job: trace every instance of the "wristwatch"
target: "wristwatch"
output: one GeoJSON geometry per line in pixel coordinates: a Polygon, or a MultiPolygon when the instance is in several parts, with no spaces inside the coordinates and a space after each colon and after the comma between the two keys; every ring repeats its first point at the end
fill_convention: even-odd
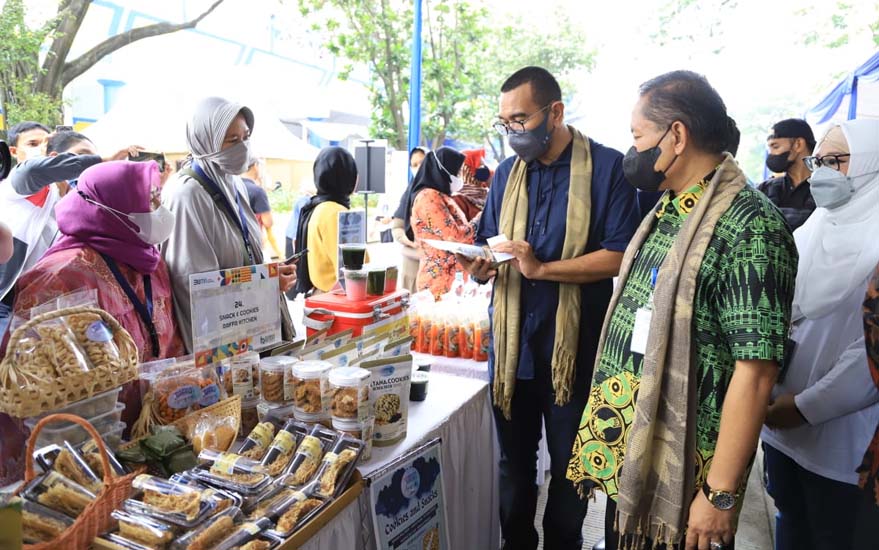
{"type": "Polygon", "coordinates": [[[739,497],[738,493],[720,490],[714,490],[711,488],[706,480],[703,485],[702,488],[703,493],[711,504],[718,510],[727,511],[733,509],[736,505],[739,497]]]}

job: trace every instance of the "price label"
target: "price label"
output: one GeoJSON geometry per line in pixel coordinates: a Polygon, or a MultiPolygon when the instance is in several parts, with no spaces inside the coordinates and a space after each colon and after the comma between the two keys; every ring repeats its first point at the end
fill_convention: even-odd
{"type": "Polygon", "coordinates": [[[222,453],[218,459],[213,465],[212,469],[218,472],[228,475],[232,475],[234,472],[236,464],[241,457],[238,455],[230,453],[222,453]]]}

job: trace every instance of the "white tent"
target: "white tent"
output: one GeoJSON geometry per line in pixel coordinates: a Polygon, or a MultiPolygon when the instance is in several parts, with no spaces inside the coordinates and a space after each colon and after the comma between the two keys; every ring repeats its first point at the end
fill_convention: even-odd
{"type": "Polygon", "coordinates": [[[879,50],[865,62],[834,85],[831,91],[814,107],[806,113],[806,118],[817,131],[816,136],[822,135],[826,128],[834,123],[857,118],[879,118],[879,50]]]}
{"type": "Polygon", "coordinates": [[[199,100],[209,96],[221,96],[241,103],[253,109],[255,120],[252,137],[252,147],[255,154],[264,158],[306,161],[313,161],[318,152],[317,148],[306,143],[287,130],[265,98],[260,98],[259,87],[246,87],[247,80],[238,78],[215,79],[212,83],[192,75],[188,81],[161,82],[156,80],[129,84],[120,90],[117,101],[108,113],[83,131],[103,151],[117,150],[130,145],[141,145],[151,152],[182,153],[186,151],[185,132],[186,124],[199,100]]]}

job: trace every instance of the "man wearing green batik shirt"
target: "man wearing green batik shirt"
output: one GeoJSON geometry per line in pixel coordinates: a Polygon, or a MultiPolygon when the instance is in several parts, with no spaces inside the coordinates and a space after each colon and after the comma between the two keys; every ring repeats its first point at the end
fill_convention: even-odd
{"type": "Polygon", "coordinates": [[[644,221],[627,249],[603,331],[591,389],[568,470],[568,478],[585,489],[590,481],[609,496],[605,547],[731,550],[743,494],[771,390],[784,358],[798,256],[791,232],[782,215],[762,194],[747,185],[745,177],[729,152],[737,145],[739,133],[720,96],[700,74],[677,70],[643,84],[632,117],[633,146],[622,163],[628,181],[644,192],[666,191],[658,205],[644,221]]]}

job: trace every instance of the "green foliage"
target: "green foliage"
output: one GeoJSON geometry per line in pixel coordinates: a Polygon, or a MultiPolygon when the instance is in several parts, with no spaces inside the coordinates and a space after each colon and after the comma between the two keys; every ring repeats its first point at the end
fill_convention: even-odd
{"type": "MultiPolygon", "coordinates": [[[[449,136],[476,144],[496,139],[491,128],[497,108],[500,85],[509,74],[525,65],[540,65],[555,73],[564,87],[572,71],[591,68],[594,52],[583,46],[585,42],[562,12],[558,13],[558,25],[547,33],[537,32],[522,19],[517,19],[500,30],[489,26],[489,12],[477,2],[470,0],[423,0],[422,63],[422,142],[432,147],[438,146],[449,136]]],[[[370,90],[373,109],[371,131],[373,137],[387,140],[398,149],[406,149],[411,37],[413,10],[411,2],[404,0],[297,0],[301,12],[310,22],[310,27],[324,33],[326,50],[343,58],[345,64],[340,77],[348,77],[354,65],[367,65],[371,74],[370,90]]]]}
{"type": "Polygon", "coordinates": [[[267,194],[269,199],[270,207],[273,213],[286,213],[292,211],[295,201],[298,197],[294,194],[282,188],[267,192],[267,194]]]}
{"type": "Polygon", "coordinates": [[[869,36],[875,46],[879,46],[879,2],[862,2],[850,3],[838,1],[834,5],[814,4],[797,10],[796,14],[801,20],[806,31],[803,36],[802,40],[804,44],[829,48],[840,48],[850,43],[857,37],[863,35],[869,36]]]}
{"type": "Polygon", "coordinates": [[[35,93],[32,88],[36,77],[42,70],[39,64],[39,56],[40,48],[48,36],[54,22],[51,21],[36,29],[29,28],[25,22],[26,8],[24,0],[6,0],[0,13],[0,84],[3,90],[3,100],[6,111],[6,119],[9,126],[24,120],[34,120],[53,125],[59,122],[62,103],[60,98],[53,98],[43,93],[35,93]]]}

